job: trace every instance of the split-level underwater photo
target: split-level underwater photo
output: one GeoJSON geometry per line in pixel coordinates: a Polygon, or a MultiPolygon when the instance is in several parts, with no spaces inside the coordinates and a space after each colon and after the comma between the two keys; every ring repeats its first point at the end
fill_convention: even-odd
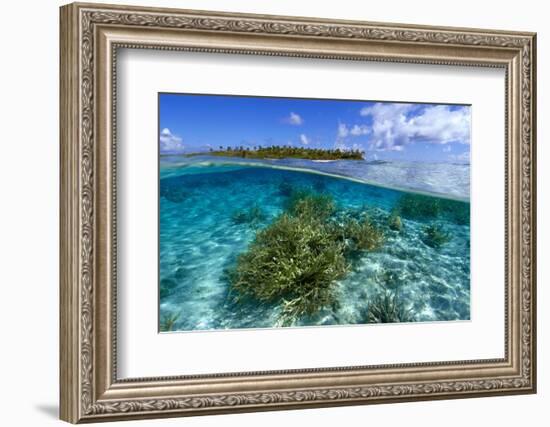
{"type": "Polygon", "coordinates": [[[159,93],[159,328],[160,332],[338,325],[355,325],[406,322],[470,320],[470,173],[471,107],[467,105],[346,100],[159,93]]]}

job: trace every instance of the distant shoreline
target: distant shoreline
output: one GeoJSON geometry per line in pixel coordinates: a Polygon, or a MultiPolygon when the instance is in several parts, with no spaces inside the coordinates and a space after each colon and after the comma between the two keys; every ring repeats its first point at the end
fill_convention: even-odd
{"type": "Polygon", "coordinates": [[[211,149],[210,151],[184,154],[187,157],[191,157],[205,155],[224,157],[231,157],[255,159],[267,160],[288,159],[297,159],[317,161],[321,162],[339,160],[364,160],[364,152],[357,150],[325,149],[302,147],[272,146],[268,147],[226,147],[226,149],[215,150],[211,149]]]}

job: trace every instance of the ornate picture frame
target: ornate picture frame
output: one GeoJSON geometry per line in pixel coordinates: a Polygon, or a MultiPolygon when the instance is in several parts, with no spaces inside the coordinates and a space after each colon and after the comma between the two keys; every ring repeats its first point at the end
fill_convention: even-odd
{"type": "Polygon", "coordinates": [[[61,7],[60,120],[61,149],[60,262],[60,418],[71,423],[303,408],[530,393],[536,392],[536,35],[532,33],[361,22],[77,3],[61,7]],[[505,327],[504,357],[499,359],[322,368],[129,379],[118,379],[116,319],[117,308],[116,111],[116,74],[117,48],[296,57],[501,68],[506,73],[505,104],[505,254],[505,327]]]}

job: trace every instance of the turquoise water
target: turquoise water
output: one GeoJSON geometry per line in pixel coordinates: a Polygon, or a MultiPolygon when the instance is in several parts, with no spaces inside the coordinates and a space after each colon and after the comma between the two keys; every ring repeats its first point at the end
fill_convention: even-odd
{"type": "MultiPolygon", "coordinates": [[[[388,216],[409,192],[360,182],[369,180],[363,164],[362,176],[346,173],[357,180],[338,177],[337,164],[305,165],[322,174],[284,168],[304,167],[304,162],[283,162],[274,167],[269,162],[240,164],[234,161],[161,158],[160,183],[160,324],[171,318],[170,330],[177,331],[241,328],[266,328],[276,326],[280,308],[277,304],[238,303],[232,298],[227,271],[234,267],[238,256],[247,250],[257,231],[268,226],[284,209],[289,197],[289,188],[299,188],[333,196],[337,208],[333,221],[346,217],[359,217],[366,215],[384,231],[385,242],[379,250],[362,253],[346,276],[337,282],[338,304],[297,322],[296,326],[363,324],[368,322],[367,309],[372,298],[388,286],[388,276],[398,285],[398,295],[405,308],[414,314],[414,321],[437,321],[468,320],[470,316],[470,238],[469,215],[466,219],[456,217],[452,209],[433,216],[402,215],[403,230],[397,231],[388,228],[388,216]],[[435,224],[446,233],[448,240],[438,248],[426,243],[426,226],[435,224]],[[261,209],[262,215],[254,221],[239,221],[237,213],[249,212],[251,208],[261,209]]],[[[446,193],[453,198],[467,200],[469,189],[465,175],[470,176],[464,165],[448,166],[442,176],[433,165],[417,165],[408,169],[409,177],[387,178],[382,184],[393,187],[409,187],[417,181],[416,190],[426,192],[426,181],[432,193],[446,193]],[[453,191],[446,190],[451,175],[458,177],[453,191]],[[415,169],[421,170],[418,174],[432,179],[413,178],[410,171],[415,169]],[[399,180],[404,181],[410,185],[399,185],[399,180]]],[[[384,168],[391,175],[404,168],[391,164],[373,164],[375,175],[383,177],[384,168]]],[[[447,199],[433,198],[445,204],[447,199]]],[[[464,202],[468,211],[470,203],[464,202]]]]}

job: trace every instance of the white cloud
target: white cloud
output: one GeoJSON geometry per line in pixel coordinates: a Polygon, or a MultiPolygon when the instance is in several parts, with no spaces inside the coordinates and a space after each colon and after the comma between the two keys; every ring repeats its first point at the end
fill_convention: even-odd
{"type": "Polygon", "coordinates": [[[339,149],[343,151],[354,150],[365,151],[365,147],[361,144],[357,143],[349,144],[343,139],[337,139],[334,145],[334,149],[339,149]]]}
{"type": "Polygon", "coordinates": [[[343,150],[352,149],[356,144],[349,144],[347,141],[348,137],[355,137],[368,134],[370,132],[369,128],[365,125],[357,125],[349,126],[345,123],[338,122],[338,124],[336,141],[335,142],[334,147],[343,150]]]}
{"type": "Polygon", "coordinates": [[[363,108],[360,113],[363,116],[372,118],[372,127],[371,148],[375,150],[385,150],[402,151],[407,144],[414,142],[419,142],[439,144],[445,144],[453,142],[470,144],[470,112],[468,107],[452,110],[449,106],[443,105],[428,106],[420,110],[418,114],[414,114],[414,110],[419,107],[414,104],[393,104],[377,103],[363,108]]]}
{"type": "Polygon", "coordinates": [[[403,151],[405,149],[404,146],[395,146],[391,148],[390,151],[403,151]]]}
{"type": "Polygon", "coordinates": [[[185,147],[184,147],[182,138],[176,135],[172,134],[168,128],[164,128],[160,134],[160,153],[175,153],[184,151],[185,147]]]}
{"type": "Polygon", "coordinates": [[[443,152],[449,152],[453,149],[452,148],[450,145],[446,145],[445,147],[444,145],[443,152]]]}
{"type": "Polygon", "coordinates": [[[304,145],[309,145],[311,141],[305,134],[301,134],[300,137],[300,142],[304,145]]]}
{"type": "Polygon", "coordinates": [[[339,123],[338,128],[337,134],[338,138],[344,138],[348,136],[349,134],[349,130],[346,124],[344,123],[339,123]]]}
{"type": "Polygon", "coordinates": [[[358,125],[356,124],[351,128],[350,133],[351,135],[356,136],[364,135],[369,133],[369,128],[365,125],[358,125]]]}
{"type": "Polygon", "coordinates": [[[349,149],[349,147],[343,139],[337,139],[334,144],[334,149],[347,150],[349,149]]]}
{"type": "Polygon", "coordinates": [[[297,126],[302,125],[304,122],[303,118],[298,114],[293,112],[290,112],[290,114],[285,120],[286,123],[297,126]]]}

